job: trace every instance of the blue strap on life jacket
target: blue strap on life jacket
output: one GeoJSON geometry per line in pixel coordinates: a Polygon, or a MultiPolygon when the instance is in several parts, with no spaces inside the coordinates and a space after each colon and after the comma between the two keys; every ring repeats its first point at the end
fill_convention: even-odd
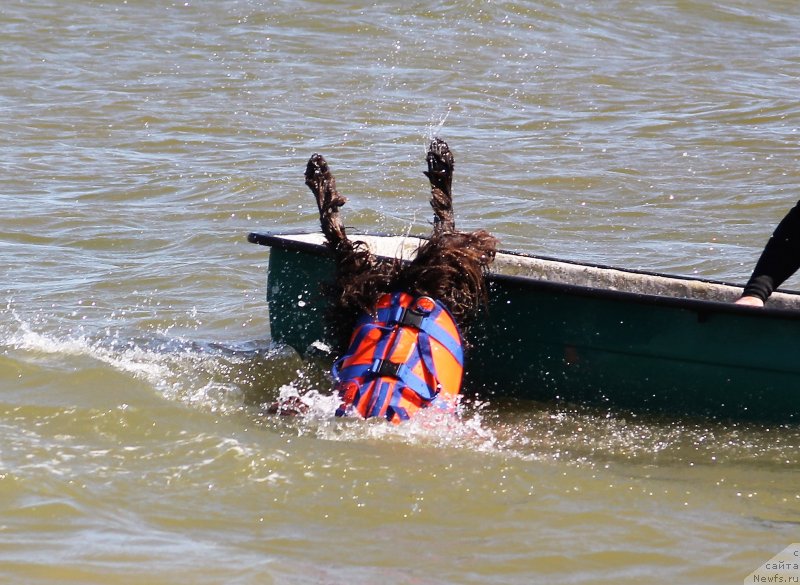
{"type": "Polygon", "coordinates": [[[378,310],[376,319],[368,315],[361,318],[359,324],[368,323],[374,319],[379,322],[390,324],[411,325],[433,337],[442,345],[463,365],[463,350],[461,342],[435,321],[443,311],[449,312],[441,302],[435,300],[435,308],[426,315],[420,315],[398,305],[385,308],[378,310]],[[410,315],[422,317],[417,321],[412,323],[410,315]]]}
{"type": "MultiPolygon", "coordinates": [[[[404,386],[412,390],[423,400],[430,401],[435,399],[440,389],[430,339],[434,339],[450,352],[459,365],[463,366],[463,350],[460,338],[456,338],[436,321],[443,311],[450,313],[440,301],[434,301],[434,308],[428,312],[414,310],[417,305],[418,298],[407,308],[400,304],[402,293],[393,293],[390,306],[379,309],[375,315],[365,314],[357,320],[356,333],[349,347],[358,349],[366,336],[377,329],[382,332],[374,350],[375,359],[369,364],[358,364],[342,368],[343,363],[350,357],[349,352],[333,364],[332,373],[337,382],[361,378],[362,386],[353,402],[357,402],[363,391],[379,377],[395,377],[404,386]],[[392,337],[391,333],[401,327],[413,327],[418,330],[416,355],[412,355],[407,363],[396,364],[385,358],[394,352],[394,343],[389,348],[389,341],[392,337]],[[415,374],[412,370],[420,360],[435,382],[435,387],[431,388],[427,381],[415,374]]],[[[387,385],[379,383],[379,388],[375,388],[367,411],[374,417],[374,410],[380,411],[386,400],[387,385]]],[[[398,405],[400,392],[393,392],[386,418],[391,418],[390,409],[402,419],[408,419],[408,413],[398,405]]]]}

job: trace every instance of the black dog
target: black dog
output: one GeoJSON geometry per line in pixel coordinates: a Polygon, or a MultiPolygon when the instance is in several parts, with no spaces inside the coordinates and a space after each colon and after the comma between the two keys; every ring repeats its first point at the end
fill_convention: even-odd
{"type": "MultiPolygon", "coordinates": [[[[323,156],[315,154],[309,159],[304,180],[316,198],[323,234],[335,260],[337,276],[327,291],[331,301],[330,321],[338,340],[337,355],[341,356],[332,367],[337,389],[342,401],[336,415],[357,414],[363,417],[382,417],[394,422],[405,421],[420,409],[432,405],[451,410],[460,391],[463,370],[464,332],[480,307],[487,303],[486,271],[496,255],[497,239],[484,230],[466,233],[455,230],[451,190],[454,160],[446,142],[434,138],[426,156],[434,219],[432,235],[418,250],[411,262],[375,257],[363,242],[348,239],[338,211],[347,200],[337,192],[334,178],[323,156]]],[[[273,407],[272,412],[297,411],[297,404],[273,407]]]]}

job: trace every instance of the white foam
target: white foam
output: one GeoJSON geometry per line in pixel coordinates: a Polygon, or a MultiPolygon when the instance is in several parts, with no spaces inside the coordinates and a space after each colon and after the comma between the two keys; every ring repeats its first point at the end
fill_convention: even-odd
{"type": "Polygon", "coordinates": [[[165,377],[168,370],[164,364],[155,360],[153,352],[133,347],[122,350],[104,347],[97,343],[91,341],[83,335],[78,335],[73,337],[59,338],[49,334],[40,333],[32,330],[29,324],[18,319],[18,330],[11,333],[4,343],[17,349],[44,354],[51,354],[64,356],[87,357],[100,361],[119,371],[130,374],[137,378],[142,379],[154,384],[165,377]]]}
{"type": "Polygon", "coordinates": [[[387,440],[426,446],[465,448],[475,451],[492,452],[503,449],[493,431],[485,426],[482,413],[485,404],[475,404],[468,409],[459,401],[455,413],[432,408],[420,410],[411,420],[398,425],[388,423],[381,419],[364,420],[357,417],[335,417],[335,413],[342,401],[333,393],[314,389],[304,391],[289,383],[279,389],[279,401],[299,399],[308,406],[308,410],[295,418],[298,433],[315,436],[322,439],[342,441],[387,440]]]}

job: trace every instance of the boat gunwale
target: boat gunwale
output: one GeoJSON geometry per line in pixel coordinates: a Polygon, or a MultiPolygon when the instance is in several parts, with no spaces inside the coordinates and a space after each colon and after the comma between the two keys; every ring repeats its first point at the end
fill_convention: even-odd
{"type": "MultiPolygon", "coordinates": [[[[690,310],[706,316],[715,313],[727,313],[771,319],[800,320],[800,311],[768,305],[760,309],[725,301],[671,296],[598,287],[539,279],[531,276],[504,274],[490,271],[486,278],[491,282],[506,282],[524,287],[535,287],[579,296],[632,301],[645,304],[690,310]]],[[[666,279],[679,282],[695,282],[712,285],[742,288],[742,285],[717,280],[629,269],[504,250],[498,250],[504,255],[602,270],[616,271],[625,274],[666,279]]],[[[333,253],[323,244],[293,239],[292,236],[317,235],[312,232],[298,230],[278,233],[250,232],[247,238],[250,243],[266,246],[330,257],[333,253]]],[[[354,233],[355,236],[382,238],[398,237],[396,235],[379,233],[354,233]]],[[[782,294],[800,297],[800,292],[781,290],[782,294]]],[[[424,240],[422,236],[410,236],[424,240]]]]}

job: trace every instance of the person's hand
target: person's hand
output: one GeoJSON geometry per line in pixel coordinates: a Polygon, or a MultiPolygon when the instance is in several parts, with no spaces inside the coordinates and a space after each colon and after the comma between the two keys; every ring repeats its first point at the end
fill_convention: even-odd
{"type": "Polygon", "coordinates": [[[735,301],[735,304],[757,307],[764,307],[764,302],[759,298],[751,296],[743,296],[735,301]]]}

